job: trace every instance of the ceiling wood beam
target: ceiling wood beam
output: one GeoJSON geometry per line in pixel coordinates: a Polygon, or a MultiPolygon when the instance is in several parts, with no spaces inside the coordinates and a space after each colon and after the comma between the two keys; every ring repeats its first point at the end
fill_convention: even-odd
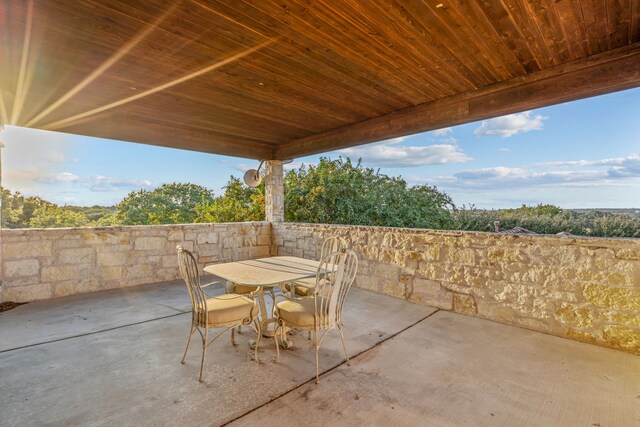
{"type": "Polygon", "coordinates": [[[286,142],[275,148],[274,159],[290,159],[432,130],[471,122],[604,94],[640,86],[640,43],[635,43],[617,49],[541,70],[530,74],[397,111],[374,118],[286,142]]]}

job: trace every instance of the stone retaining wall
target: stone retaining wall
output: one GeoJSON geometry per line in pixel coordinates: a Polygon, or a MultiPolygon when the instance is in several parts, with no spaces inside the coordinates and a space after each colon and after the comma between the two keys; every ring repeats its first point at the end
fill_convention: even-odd
{"type": "Polygon", "coordinates": [[[220,251],[230,235],[241,235],[240,259],[273,255],[292,255],[315,259],[321,239],[333,235],[344,236],[359,256],[360,268],[356,283],[358,287],[424,304],[640,354],[640,240],[518,235],[367,227],[257,222],[247,223],[53,229],[2,230],[0,269],[2,280],[0,300],[21,302],[178,279],[175,245],[181,244],[195,253],[201,264],[220,261],[220,251]]]}
{"type": "Polygon", "coordinates": [[[269,256],[270,247],[270,224],[266,222],[246,223],[201,224],[87,228],[2,230],[0,269],[2,280],[0,291],[0,301],[24,302],[95,291],[178,279],[179,275],[175,247],[180,244],[197,255],[198,263],[218,262],[222,245],[229,245],[228,236],[238,236],[240,258],[269,256]]]}
{"type": "Polygon", "coordinates": [[[273,223],[271,254],[316,258],[319,245],[323,238],[334,235],[344,236],[358,255],[360,264],[355,286],[419,303],[515,325],[543,332],[640,354],[640,240],[498,234],[471,232],[451,232],[373,227],[316,225],[285,223],[273,223]]]}

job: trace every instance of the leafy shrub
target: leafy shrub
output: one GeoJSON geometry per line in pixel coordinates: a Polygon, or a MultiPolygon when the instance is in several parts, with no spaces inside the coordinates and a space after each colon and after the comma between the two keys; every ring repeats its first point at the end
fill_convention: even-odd
{"type": "Polygon", "coordinates": [[[40,206],[35,210],[29,224],[30,228],[51,228],[74,227],[80,227],[88,224],[88,219],[82,212],[76,212],[54,204],[40,206]]]}
{"type": "Polygon", "coordinates": [[[321,158],[318,165],[303,166],[297,170],[290,170],[285,177],[285,220],[296,222],[425,228],[445,228],[452,225],[451,211],[453,204],[449,196],[433,187],[425,185],[409,187],[403,179],[384,175],[373,169],[363,167],[360,162],[353,164],[350,160],[321,158]]]}
{"type": "Polygon", "coordinates": [[[231,176],[226,186],[224,194],[215,198],[216,199],[206,201],[196,207],[197,217],[195,222],[228,222],[259,221],[264,220],[265,214],[264,183],[255,188],[248,187],[241,182],[238,178],[231,176]]]}

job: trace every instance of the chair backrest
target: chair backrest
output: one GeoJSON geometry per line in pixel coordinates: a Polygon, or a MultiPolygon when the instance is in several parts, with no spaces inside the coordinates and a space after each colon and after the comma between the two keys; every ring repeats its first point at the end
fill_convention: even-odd
{"type": "Polygon", "coordinates": [[[357,256],[353,250],[332,252],[321,261],[317,271],[316,280],[315,317],[316,325],[321,328],[328,328],[338,324],[342,324],[342,311],[344,302],[357,273],[358,263],[357,256]]]}
{"type": "Polygon", "coordinates": [[[334,236],[324,239],[321,246],[320,255],[318,259],[321,261],[330,254],[334,252],[340,252],[344,251],[347,247],[347,242],[343,237],[334,236]]]}
{"type": "Polygon", "coordinates": [[[179,263],[180,273],[187,287],[190,296],[192,307],[192,313],[194,321],[198,321],[205,324],[208,322],[207,316],[208,316],[207,310],[198,309],[206,306],[206,295],[200,284],[200,277],[198,265],[192,253],[185,249],[180,244],[176,248],[179,263]]]}

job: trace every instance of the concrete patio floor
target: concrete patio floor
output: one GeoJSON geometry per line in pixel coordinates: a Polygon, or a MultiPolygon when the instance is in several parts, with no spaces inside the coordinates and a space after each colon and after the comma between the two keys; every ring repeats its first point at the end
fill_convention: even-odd
{"type": "Polygon", "coordinates": [[[31,303],[0,315],[0,425],[217,425],[230,422],[234,425],[492,425],[625,426],[640,425],[640,357],[431,308],[353,288],[345,308],[347,344],[351,355],[356,355],[350,367],[343,363],[338,333],[329,335],[321,351],[321,383],[314,384],[313,351],[302,333],[294,336],[295,349],[283,351],[280,364],[274,364],[275,350],[272,339],[264,340],[260,352],[262,363],[253,362],[247,343],[252,334],[246,332],[238,337],[239,345],[232,348],[227,335],[208,349],[204,385],[197,381],[200,344],[194,341],[185,365],[179,364],[190,324],[188,297],[182,282],[170,282],[31,303]]]}

